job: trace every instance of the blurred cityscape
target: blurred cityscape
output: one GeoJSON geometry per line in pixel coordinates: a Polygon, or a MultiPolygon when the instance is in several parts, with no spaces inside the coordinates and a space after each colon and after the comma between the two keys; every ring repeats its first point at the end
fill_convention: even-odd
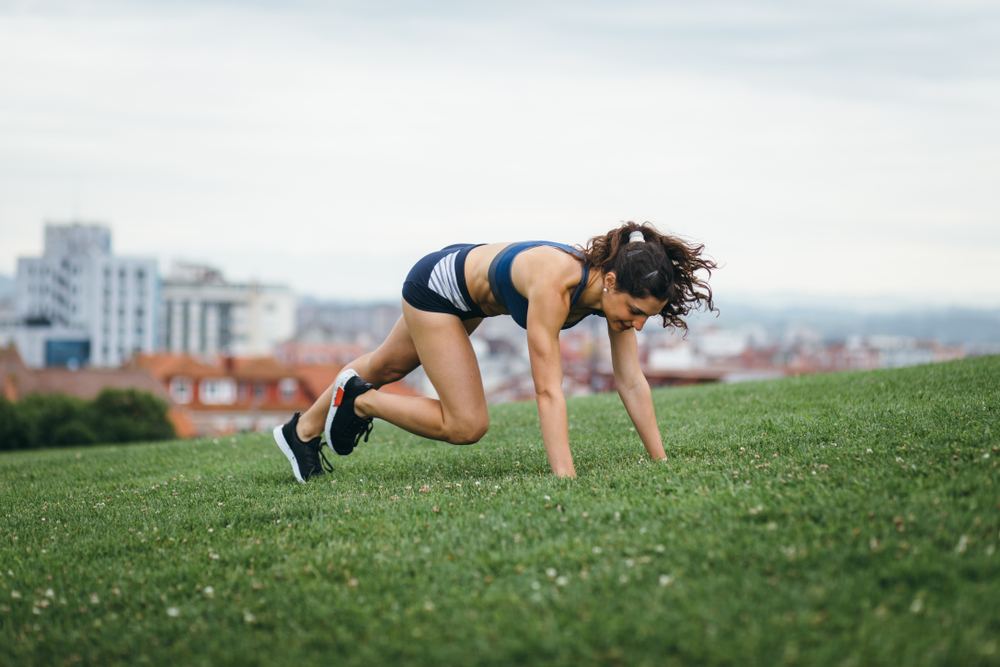
{"type": "MultiPolygon", "coordinates": [[[[33,393],[63,393],[91,399],[102,389],[132,387],[149,391],[166,400],[177,434],[188,436],[268,429],[309,406],[324,391],[344,364],[379,344],[400,315],[399,303],[337,303],[294,294],[287,286],[235,280],[215,267],[179,262],[161,274],[155,259],[114,255],[110,230],[105,225],[76,223],[46,225],[42,256],[18,258],[16,277],[0,277],[0,376],[3,397],[13,402],[33,393]]],[[[641,363],[652,386],[739,381],[845,370],[907,366],[1000,352],[1000,310],[955,309],[922,312],[896,310],[888,303],[880,310],[763,307],[720,300],[721,314],[692,314],[686,337],[651,320],[639,335],[641,363]]],[[[494,403],[534,398],[524,332],[508,317],[487,318],[472,337],[488,400],[494,403]]],[[[592,317],[561,335],[566,394],[573,395],[612,390],[614,384],[604,319],[592,317]]],[[[433,395],[433,388],[419,369],[386,391],[433,395]]]]}

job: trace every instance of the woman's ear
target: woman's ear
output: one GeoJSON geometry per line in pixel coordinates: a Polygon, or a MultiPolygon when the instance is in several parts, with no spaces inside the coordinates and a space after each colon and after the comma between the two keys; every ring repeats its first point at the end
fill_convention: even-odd
{"type": "Polygon", "coordinates": [[[605,274],[604,279],[604,285],[610,290],[615,290],[616,288],[617,277],[614,271],[610,271],[605,274]]]}

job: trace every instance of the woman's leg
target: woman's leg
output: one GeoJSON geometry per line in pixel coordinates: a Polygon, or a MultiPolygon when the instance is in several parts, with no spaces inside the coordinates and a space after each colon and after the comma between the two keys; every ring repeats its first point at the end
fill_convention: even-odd
{"type": "Polygon", "coordinates": [[[418,435],[455,444],[469,444],[478,441],[488,429],[488,412],[478,364],[468,335],[482,320],[462,321],[453,315],[421,311],[403,302],[403,322],[418,359],[439,396],[438,400],[422,397],[409,397],[375,391],[363,393],[355,400],[355,410],[363,417],[377,417],[418,435]]]}
{"type": "MultiPolygon", "coordinates": [[[[404,320],[401,316],[383,343],[375,350],[364,354],[347,364],[344,368],[353,368],[365,380],[371,383],[377,388],[405,377],[420,364],[416,350],[410,337],[404,320]]],[[[333,382],[300,417],[297,427],[297,435],[305,441],[309,440],[321,434],[330,405],[333,387],[333,382]]]]}
{"type": "MultiPolygon", "coordinates": [[[[449,409],[448,429],[444,425],[444,412],[439,401],[427,398],[407,397],[371,391],[359,397],[354,407],[365,416],[377,416],[424,437],[450,441],[473,442],[479,439],[488,425],[488,416],[478,366],[468,338],[482,320],[476,319],[462,321],[453,316],[416,310],[404,302],[404,316],[399,319],[384,342],[375,350],[365,354],[346,365],[377,388],[403,378],[420,365],[424,357],[418,353],[407,322],[406,309],[411,310],[418,321],[417,327],[423,328],[421,315],[430,315],[434,325],[442,324],[450,331],[443,336],[450,340],[458,333],[457,348],[465,361],[455,364],[456,368],[471,361],[474,381],[469,393],[474,400],[477,392],[481,400],[471,402],[469,416],[476,419],[455,419],[454,410],[449,409]],[[384,415],[374,410],[366,412],[363,406],[369,402],[382,404],[384,415]],[[428,415],[431,419],[426,422],[422,419],[428,415]]],[[[318,436],[322,431],[332,395],[332,383],[306,412],[301,415],[297,427],[297,436],[306,441],[318,436]]],[[[439,396],[443,396],[441,385],[450,385],[448,377],[435,379],[439,374],[424,363],[425,369],[439,396]]],[[[447,350],[454,343],[446,343],[443,347],[447,357],[447,350]]],[[[452,366],[452,360],[446,359],[443,366],[452,366]]],[[[430,365],[436,367],[441,364],[435,360],[430,365]]],[[[436,352],[432,350],[427,353],[434,358],[436,352]]],[[[456,401],[448,400],[449,406],[456,401]]]]}

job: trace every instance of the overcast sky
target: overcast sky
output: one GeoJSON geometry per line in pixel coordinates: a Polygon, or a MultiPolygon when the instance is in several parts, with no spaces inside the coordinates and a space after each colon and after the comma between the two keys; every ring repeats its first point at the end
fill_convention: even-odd
{"type": "Polygon", "coordinates": [[[233,278],[287,283],[300,292],[343,298],[395,297],[408,267],[423,254],[450,243],[542,238],[578,243],[627,219],[644,220],[699,242],[724,266],[712,280],[719,297],[802,295],[829,300],[1000,306],[1000,3],[953,0],[716,2],[308,2],[198,0],[189,2],[0,2],[0,273],[13,274],[17,256],[40,254],[44,222],[83,219],[110,225],[120,254],[158,257],[162,271],[175,259],[212,262],[233,278]]]}

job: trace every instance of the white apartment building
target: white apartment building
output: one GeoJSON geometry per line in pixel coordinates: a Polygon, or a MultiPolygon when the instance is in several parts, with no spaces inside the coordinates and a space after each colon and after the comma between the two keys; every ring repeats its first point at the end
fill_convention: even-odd
{"type": "Polygon", "coordinates": [[[113,367],[121,365],[137,352],[153,352],[155,339],[158,291],[157,263],[151,258],[116,257],[112,255],[111,229],[100,225],[74,223],[64,225],[46,224],[42,257],[18,258],[15,303],[18,325],[13,337],[26,364],[30,366],[78,366],[113,367]]]}
{"type": "Polygon", "coordinates": [[[159,319],[159,349],[172,353],[184,353],[209,358],[221,355],[248,356],[272,354],[276,345],[289,339],[294,334],[296,301],[293,292],[286,286],[251,283],[228,283],[218,269],[200,264],[176,264],[161,285],[162,308],[159,319]]]}

